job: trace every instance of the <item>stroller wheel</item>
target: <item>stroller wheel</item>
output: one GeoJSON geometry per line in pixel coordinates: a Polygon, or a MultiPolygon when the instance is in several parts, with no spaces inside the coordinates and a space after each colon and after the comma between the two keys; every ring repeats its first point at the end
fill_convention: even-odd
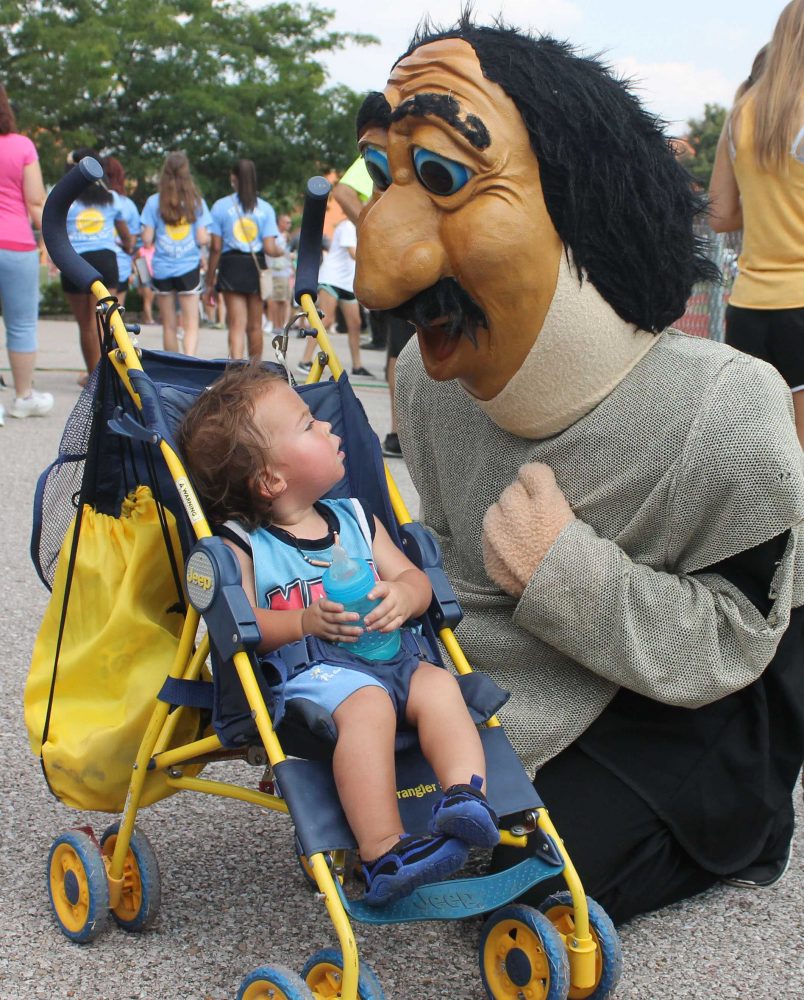
{"type": "Polygon", "coordinates": [[[62,932],[71,940],[78,943],[91,942],[104,928],[108,919],[109,893],[105,866],[96,841],[87,833],[81,830],[71,830],[57,837],[51,848],[48,861],[48,890],[52,909],[62,932]]]}
{"type": "MultiPolygon", "coordinates": [[[[590,931],[597,948],[595,959],[595,985],[587,989],[569,987],[568,997],[572,1000],[603,1000],[611,994],[616,987],[622,971],[622,953],[618,934],[611,920],[603,908],[591,898],[587,897],[590,931]]],[[[567,891],[561,891],[550,896],[541,903],[539,909],[544,913],[559,932],[565,938],[574,931],[575,927],[571,894],[567,891]]]]}
{"type": "MultiPolygon", "coordinates": [[[[131,932],[143,931],[150,927],[156,919],[161,903],[161,879],[155,852],[147,837],[135,828],[132,834],[123,869],[123,886],[119,904],[110,912],[120,927],[131,932]]],[[[111,860],[114,850],[120,825],[119,820],[108,827],[101,837],[101,847],[103,855],[111,860]]]]}
{"type": "Polygon", "coordinates": [[[568,955],[561,936],[548,919],[537,910],[525,905],[513,904],[496,911],[487,920],[482,931],[479,946],[479,958],[482,981],[490,1000],[512,1000],[524,996],[537,1000],[566,1000],[570,981],[568,955]]]}
{"type": "MultiPolygon", "coordinates": [[[[342,952],[338,949],[322,949],[314,954],[306,963],[302,971],[302,976],[313,993],[317,1000],[337,1000],[341,997],[341,988],[343,972],[342,952]]],[[[358,990],[357,1000],[385,1000],[385,995],[378,978],[370,966],[361,961],[359,967],[358,990]]]]}
{"type": "Polygon", "coordinates": [[[301,977],[282,966],[277,965],[259,967],[245,977],[240,986],[236,1000],[313,1000],[313,995],[301,977]]]}

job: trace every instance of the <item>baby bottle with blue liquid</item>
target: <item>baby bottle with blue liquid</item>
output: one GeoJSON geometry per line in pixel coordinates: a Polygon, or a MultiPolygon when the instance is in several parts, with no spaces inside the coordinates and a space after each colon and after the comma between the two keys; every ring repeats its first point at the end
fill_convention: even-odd
{"type": "Polygon", "coordinates": [[[365,631],[365,616],[380,603],[379,599],[369,600],[366,595],[373,589],[377,581],[367,560],[351,558],[342,546],[335,544],[332,551],[332,564],[323,575],[322,582],[327,598],[342,605],[345,611],[358,613],[361,620],[350,623],[364,629],[357,642],[337,642],[339,646],[352,651],[362,657],[373,660],[386,660],[392,658],[399,650],[401,643],[400,629],[387,633],[365,631]]]}

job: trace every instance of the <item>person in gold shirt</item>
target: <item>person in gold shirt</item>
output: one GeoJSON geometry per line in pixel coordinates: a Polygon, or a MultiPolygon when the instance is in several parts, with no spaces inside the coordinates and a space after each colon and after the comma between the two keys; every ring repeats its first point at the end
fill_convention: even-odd
{"type": "Polygon", "coordinates": [[[804,444],[804,257],[804,0],[793,0],[784,9],[776,25],[761,75],[736,103],[725,124],[719,141],[710,189],[711,205],[710,221],[717,233],[744,229],[743,249],[738,262],[739,269],[726,315],[726,343],[771,363],[778,369],[792,390],[798,438],[804,444]]]}

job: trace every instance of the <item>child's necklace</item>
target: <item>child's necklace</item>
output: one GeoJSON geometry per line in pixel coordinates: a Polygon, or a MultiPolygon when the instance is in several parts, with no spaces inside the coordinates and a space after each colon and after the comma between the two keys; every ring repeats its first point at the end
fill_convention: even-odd
{"type": "MultiPolygon", "coordinates": [[[[330,568],[332,564],[332,560],[327,560],[310,558],[302,549],[295,535],[283,527],[281,530],[289,539],[293,544],[301,557],[305,562],[312,566],[320,568],[330,568]]],[[[333,545],[339,544],[338,532],[333,532],[333,545]]]]}

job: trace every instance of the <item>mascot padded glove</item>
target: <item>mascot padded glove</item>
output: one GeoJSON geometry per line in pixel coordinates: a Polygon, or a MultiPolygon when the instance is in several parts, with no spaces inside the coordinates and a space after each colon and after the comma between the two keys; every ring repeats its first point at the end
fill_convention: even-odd
{"type": "Polygon", "coordinates": [[[492,505],[486,512],[483,529],[483,557],[487,573],[501,588],[513,596],[519,598],[541,562],[563,529],[574,520],[573,512],[557,483],[552,469],[544,463],[531,463],[521,467],[516,480],[503,491],[498,502],[492,505]]]}

